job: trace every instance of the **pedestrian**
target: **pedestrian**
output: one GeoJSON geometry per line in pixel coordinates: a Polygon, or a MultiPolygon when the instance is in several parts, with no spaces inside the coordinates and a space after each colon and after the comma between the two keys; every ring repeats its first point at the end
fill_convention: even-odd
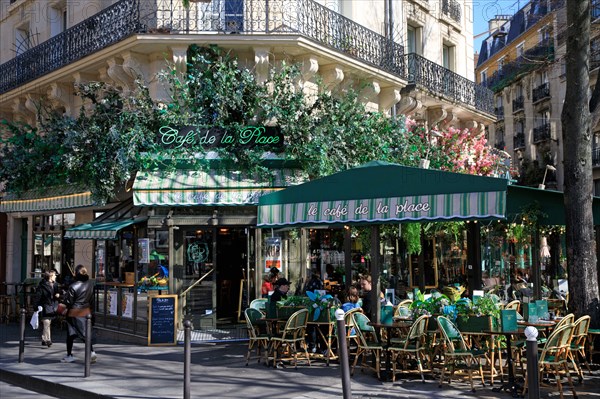
{"type": "MultiPolygon", "coordinates": [[[[87,269],[82,265],[78,265],[75,270],[74,282],[69,286],[64,299],[64,303],[67,308],[67,317],[66,319],[68,331],[67,342],[66,341],[67,356],[62,359],[62,362],[69,363],[76,361],[72,354],[73,345],[76,337],[85,342],[86,336],[86,316],[93,315],[94,303],[94,287],[92,281],[90,281],[87,269]]],[[[98,359],[92,345],[91,350],[91,362],[94,363],[98,359]]],[[[90,331],[91,338],[93,345],[94,341],[92,331],[90,331]]]]}
{"type": "Polygon", "coordinates": [[[56,315],[56,310],[58,305],[59,291],[58,283],[56,281],[57,274],[54,270],[51,270],[44,272],[43,277],[38,286],[37,291],[38,298],[36,308],[41,307],[40,318],[42,322],[42,333],[41,338],[43,346],[51,347],[52,343],[51,338],[51,324],[56,315]]]}

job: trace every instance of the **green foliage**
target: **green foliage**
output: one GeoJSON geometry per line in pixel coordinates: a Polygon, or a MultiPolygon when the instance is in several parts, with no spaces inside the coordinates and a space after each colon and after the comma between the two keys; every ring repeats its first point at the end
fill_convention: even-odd
{"type": "Polygon", "coordinates": [[[421,239],[421,223],[407,223],[402,225],[401,235],[405,242],[406,242],[408,254],[420,254],[422,250],[421,239]]]}

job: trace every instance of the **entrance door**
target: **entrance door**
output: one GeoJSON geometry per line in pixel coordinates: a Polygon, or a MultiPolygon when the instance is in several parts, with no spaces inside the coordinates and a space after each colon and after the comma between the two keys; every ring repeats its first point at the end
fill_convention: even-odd
{"type": "Polygon", "coordinates": [[[226,323],[236,321],[238,317],[238,312],[240,305],[240,299],[243,299],[243,295],[247,265],[247,235],[245,227],[219,227],[217,230],[217,262],[217,313],[218,321],[226,323]]]}

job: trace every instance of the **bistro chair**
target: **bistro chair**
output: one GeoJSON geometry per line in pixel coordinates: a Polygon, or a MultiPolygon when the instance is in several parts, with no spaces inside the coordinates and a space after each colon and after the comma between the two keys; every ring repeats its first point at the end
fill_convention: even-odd
{"type": "Polygon", "coordinates": [[[411,326],[406,337],[399,339],[393,339],[391,345],[387,350],[391,352],[393,369],[392,374],[392,381],[395,381],[395,377],[397,373],[401,373],[403,371],[397,371],[397,361],[402,359],[402,370],[408,370],[408,361],[414,356],[423,383],[425,382],[422,361],[425,357],[425,344],[427,332],[427,328],[429,316],[423,315],[418,318],[411,326]]]}
{"type": "Polygon", "coordinates": [[[362,355],[361,364],[361,371],[365,368],[371,369],[376,373],[378,378],[380,378],[380,373],[381,355],[384,348],[377,335],[374,327],[369,324],[370,322],[369,318],[365,315],[361,313],[356,312],[351,315],[354,321],[355,330],[358,337],[358,347],[351,371],[352,376],[358,360],[362,355]],[[367,356],[370,354],[374,355],[374,366],[369,366],[367,356]]]}
{"type": "Polygon", "coordinates": [[[261,332],[261,325],[264,326],[259,320],[263,318],[263,314],[259,311],[253,308],[248,308],[244,311],[248,333],[248,350],[246,358],[246,365],[247,367],[251,356],[251,353],[255,346],[258,358],[258,362],[260,362],[262,355],[261,350],[264,350],[265,356],[268,356],[268,347],[270,339],[269,335],[265,332],[261,332]]]}
{"type": "Polygon", "coordinates": [[[263,315],[266,315],[266,307],[268,299],[266,298],[259,298],[251,301],[249,307],[260,311],[263,315]]]}
{"type": "Polygon", "coordinates": [[[359,343],[359,339],[354,322],[353,314],[358,312],[359,313],[363,313],[362,308],[355,308],[348,311],[344,314],[344,319],[346,327],[346,335],[347,345],[349,357],[357,354],[358,350],[359,343]],[[352,353],[352,349],[356,349],[356,351],[352,353]]]}
{"type": "MultiPolygon", "coordinates": [[[[542,351],[538,361],[539,367],[539,381],[541,382],[544,374],[550,374],[554,375],[557,387],[559,391],[561,399],[563,399],[563,393],[561,381],[561,374],[565,373],[575,399],[577,397],[568,366],[569,361],[568,356],[574,329],[574,324],[567,324],[555,329],[550,335],[542,351]]],[[[527,393],[527,378],[525,378],[525,383],[523,395],[527,393]]]]}
{"type": "Polygon", "coordinates": [[[589,315],[585,315],[576,320],[574,324],[574,329],[568,356],[570,361],[579,377],[579,382],[583,382],[583,371],[579,360],[582,358],[591,376],[591,371],[585,351],[591,318],[589,315]]]}
{"type": "Polygon", "coordinates": [[[309,366],[310,366],[310,361],[305,338],[308,319],[308,309],[302,309],[295,312],[289,317],[281,334],[281,335],[272,336],[271,340],[273,356],[273,365],[275,369],[277,366],[277,359],[278,351],[281,350],[282,354],[287,350],[294,359],[294,368],[297,369],[297,355],[299,348],[303,349],[309,366]]]}
{"type": "Polygon", "coordinates": [[[521,302],[518,300],[514,300],[509,302],[504,306],[504,309],[508,310],[512,310],[513,309],[518,313],[520,313],[521,302]]]}
{"type": "Polygon", "coordinates": [[[410,305],[411,305],[413,301],[409,299],[408,299],[401,301],[397,306],[394,313],[394,317],[406,317],[406,315],[402,313],[410,314],[410,305]],[[406,310],[401,310],[401,309],[405,309],[406,310]]]}
{"type": "Polygon", "coordinates": [[[456,369],[462,365],[458,362],[463,362],[467,372],[471,387],[472,392],[475,392],[472,376],[472,368],[475,364],[478,367],[483,387],[485,384],[481,362],[481,358],[485,356],[485,350],[474,350],[469,347],[464,338],[456,326],[447,318],[443,316],[437,316],[438,326],[445,344],[445,349],[443,353],[444,360],[439,386],[442,387],[446,368],[449,368],[449,385],[456,369]]]}

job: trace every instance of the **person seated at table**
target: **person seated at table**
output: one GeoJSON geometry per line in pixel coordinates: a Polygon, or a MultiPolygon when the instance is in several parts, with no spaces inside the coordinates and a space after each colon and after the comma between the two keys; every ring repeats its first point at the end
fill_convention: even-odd
{"type": "Polygon", "coordinates": [[[316,290],[323,290],[324,285],[323,282],[320,277],[318,270],[316,268],[312,270],[312,271],[310,279],[305,284],[303,292],[305,293],[308,291],[314,292],[316,290]]]}
{"type": "Polygon", "coordinates": [[[285,278],[280,278],[274,282],[275,289],[273,293],[270,298],[271,303],[275,303],[282,300],[287,299],[287,293],[292,283],[285,278]]]}
{"type": "Polygon", "coordinates": [[[359,293],[357,287],[351,286],[344,292],[344,302],[341,307],[344,312],[348,312],[350,310],[361,307],[359,303],[358,304],[359,298],[359,293]]]}
{"type": "Polygon", "coordinates": [[[372,281],[370,275],[364,275],[360,277],[360,285],[362,292],[361,296],[362,302],[361,306],[364,313],[369,317],[373,317],[371,316],[375,308],[375,304],[372,302],[370,293],[372,289],[372,281]]]}
{"type": "Polygon", "coordinates": [[[273,285],[275,280],[272,274],[268,273],[263,276],[263,282],[261,288],[261,292],[262,298],[268,298],[269,294],[269,293],[274,291],[274,289],[273,285]]]}

